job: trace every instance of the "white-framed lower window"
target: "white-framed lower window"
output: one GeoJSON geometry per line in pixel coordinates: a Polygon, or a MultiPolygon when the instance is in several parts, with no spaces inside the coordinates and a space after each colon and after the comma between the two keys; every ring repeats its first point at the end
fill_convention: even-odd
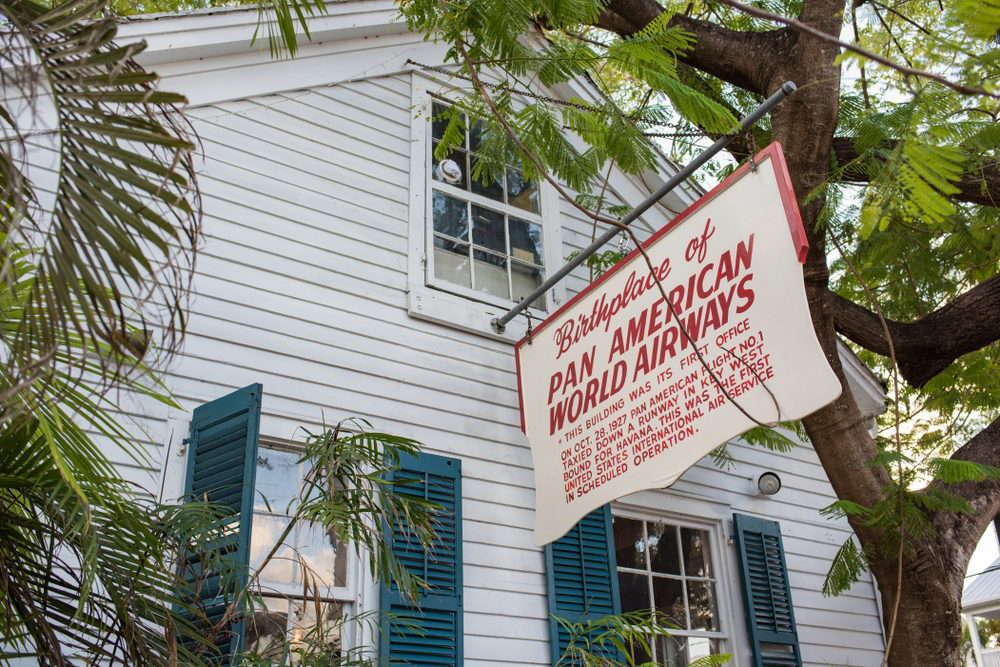
{"type": "MultiPolygon", "coordinates": [[[[292,650],[309,634],[321,633],[323,645],[331,658],[341,656],[348,634],[342,619],[349,617],[356,596],[354,579],[356,555],[332,532],[299,521],[291,530],[276,553],[259,574],[256,586],[265,605],[255,608],[246,625],[245,649],[275,664],[282,660],[283,637],[289,639],[292,650]],[[307,578],[309,583],[308,603],[303,598],[307,578]],[[315,592],[319,588],[319,613],[315,592]]],[[[261,436],[258,449],[254,511],[249,563],[251,572],[257,572],[288,526],[298,501],[303,479],[309,470],[300,461],[304,449],[297,443],[261,436]]],[[[295,663],[297,655],[293,652],[286,659],[295,663]]]]}
{"type": "MultiPolygon", "coordinates": [[[[466,119],[461,145],[439,160],[433,154],[450,120],[443,113],[450,108],[448,98],[462,94],[417,72],[413,73],[413,97],[411,133],[410,240],[408,280],[408,312],[412,316],[514,343],[523,336],[526,320],[518,318],[509,325],[506,335],[498,336],[490,329],[490,319],[501,315],[543,283],[547,272],[559,267],[565,259],[561,256],[560,207],[557,194],[545,183],[528,183],[518,164],[508,164],[500,176],[488,184],[474,178],[483,124],[466,119]]],[[[565,285],[558,285],[541,297],[530,309],[534,318],[542,319],[565,301],[565,285]]]]}
{"type": "Polygon", "coordinates": [[[613,520],[619,588],[622,612],[655,610],[659,623],[670,629],[670,634],[650,638],[650,653],[646,655],[640,646],[637,662],[649,661],[674,667],[684,667],[697,659],[708,655],[728,652],[727,641],[730,629],[723,626],[724,614],[720,613],[720,565],[712,531],[706,527],[690,525],[667,518],[621,515],[616,513],[613,520]]]}

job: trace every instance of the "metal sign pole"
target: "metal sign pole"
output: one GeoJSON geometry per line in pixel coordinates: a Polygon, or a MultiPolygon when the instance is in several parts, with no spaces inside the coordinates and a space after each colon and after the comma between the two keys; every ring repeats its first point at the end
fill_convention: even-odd
{"type": "MultiPolygon", "coordinates": [[[[528,307],[535,301],[619,233],[620,227],[611,227],[601,236],[572,260],[563,266],[530,294],[501,317],[491,319],[491,327],[496,333],[503,334],[507,323],[528,307]]],[[[637,206],[620,221],[622,225],[629,225],[654,204],[680,184],[711,158],[734,140],[737,134],[722,137],[700,154],[654,193],[637,206]]],[[[783,84],[779,90],[751,113],[741,123],[740,134],[749,129],[773,108],[796,90],[795,84],[789,81],[783,84]]]]}

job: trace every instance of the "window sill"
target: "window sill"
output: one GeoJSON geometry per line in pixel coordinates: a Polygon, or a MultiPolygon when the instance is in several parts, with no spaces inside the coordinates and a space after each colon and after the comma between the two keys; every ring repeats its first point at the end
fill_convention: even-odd
{"type": "MultiPolygon", "coordinates": [[[[507,308],[475,301],[424,285],[411,283],[407,292],[407,312],[412,317],[514,345],[525,336],[527,329],[526,317],[519,316],[507,325],[503,335],[496,334],[491,327],[491,320],[507,312],[507,308]]],[[[533,325],[537,326],[547,315],[531,308],[533,325]]]]}

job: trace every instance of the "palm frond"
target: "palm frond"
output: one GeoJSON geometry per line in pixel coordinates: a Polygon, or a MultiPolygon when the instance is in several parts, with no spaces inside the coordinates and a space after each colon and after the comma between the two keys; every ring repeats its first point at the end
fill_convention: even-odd
{"type": "MultiPolygon", "coordinates": [[[[102,18],[103,2],[70,0],[50,8],[28,1],[0,3],[0,11],[13,29],[5,33],[2,55],[6,89],[17,92],[18,109],[7,108],[8,123],[2,161],[6,167],[2,193],[0,261],[9,295],[15,297],[20,316],[15,327],[10,319],[2,329],[3,343],[12,353],[5,361],[7,374],[15,386],[29,380],[45,359],[106,344],[119,347],[129,334],[128,322],[139,318],[145,331],[154,326],[162,336],[161,352],[170,354],[185,332],[184,307],[200,232],[192,152],[194,144],[178,111],[185,98],[156,90],[156,76],[145,72],[131,60],[145,44],[115,45],[116,26],[114,18],[102,18]],[[54,155],[56,160],[54,191],[43,196],[35,192],[30,177],[32,163],[54,155]],[[47,146],[34,138],[45,118],[51,118],[53,126],[47,146]],[[26,258],[32,267],[27,276],[13,273],[14,264],[26,258]]],[[[106,383],[116,379],[117,368],[109,363],[87,368],[106,383]]],[[[75,358],[79,370],[85,363],[75,358]]]]}

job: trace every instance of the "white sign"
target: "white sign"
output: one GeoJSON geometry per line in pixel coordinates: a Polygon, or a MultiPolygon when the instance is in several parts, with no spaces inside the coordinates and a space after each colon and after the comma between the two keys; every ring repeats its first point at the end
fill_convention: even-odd
{"type": "Polygon", "coordinates": [[[756,156],[757,171],[744,166],[643,244],[687,336],[663,298],[642,255],[636,251],[540,325],[516,349],[523,429],[531,442],[536,482],[535,544],[540,546],[558,539],[590,511],[620,497],[645,489],[667,487],[718,445],[755,426],[732,401],[760,422],[767,423],[800,419],[834,400],[842,390],[814,335],[804,289],[802,267],[808,246],[779,144],[773,144],[756,156]]]}

